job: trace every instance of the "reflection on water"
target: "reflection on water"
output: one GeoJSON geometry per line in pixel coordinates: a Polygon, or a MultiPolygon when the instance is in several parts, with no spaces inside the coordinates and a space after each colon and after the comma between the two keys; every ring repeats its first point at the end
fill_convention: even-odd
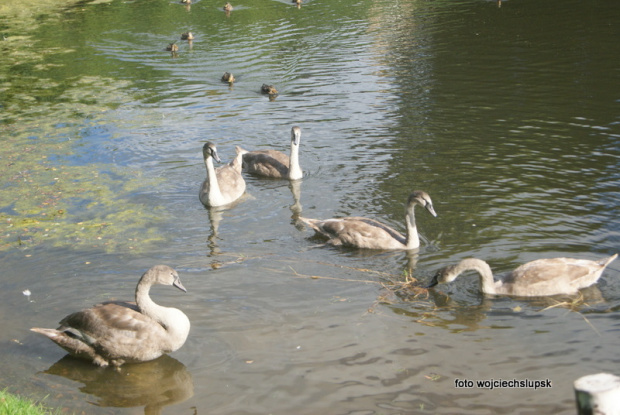
{"type": "Polygon", "coordinates": [[[298,220],[299,216],[301,216],[303,207],[301,203],[301,188],[302,180],[294,180],[289,182],[289,188],[291,191],[293,198],[293,202],[290,206],[290,211],[291,209],[292,214],[291,218],[293,223],[296,224],[298,220]]]}
{"type": "Polygon", "coordinates": [[[84,385],[78,388],[89,396],[88,401],[97,406],[106,407],[135,407],[144,406],[144,413],[149,415],[154,414],[160,414],[162,409],[167,406],[185,401],[193,396],[194,390],[192,376],[185,366],[177,360],[165,355],[155,360],[139,364],[127,365],[117,370],[112,368],[100,368],[88,362],[66,356],[47,369],[43,373],[63,377],[84,385]]]}

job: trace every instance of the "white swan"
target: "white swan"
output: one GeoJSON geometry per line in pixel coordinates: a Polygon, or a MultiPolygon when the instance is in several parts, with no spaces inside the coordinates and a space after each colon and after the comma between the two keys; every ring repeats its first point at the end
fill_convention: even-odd
{"type": "Polygon", "coordinates": [[[414,209],[416,205],[423,206],[432,216],[437,217],[430,197],[426,192],[417,190],[413,192],[408,199],[406,207],[406,232],[405,236],[392,228],[375,220],[362,217],[347,217],[322,220],[300,217],[299,219],[313,229],[317,234],[328,238],[327,242],[333,245],[341,245],[359,248],[385,250],[406,250],[419,248],[420,243],[415,220],[414,209]]]}
{"type": "Polygon", "coordinates": [[[62,320],[58,329],[32,328],[31,330],[46,336],[75,357],[89,360],[100,366],[119,366],[125,363],[132,363],[152,360],[164,354],[178,350],[186,341],[190,328],[190,322],[186,315],[179,309],[160,306],[151,300],[149,293],[150,287],[155,284],[172,285],[186,292],[176,271],[167,265],[158,265],[151,268],[143,274],[136,287],[135,296],[136,302],[110,301],[69,315],[62,320]]]}
{"type": "Polygon", "coordinates": [[[479,272],[481,291],[486,294],[499,294],[519,296],[543,296],[561,294],[574,294],[580,289],[596,283],[609,263],[616,259],[617,253],[608,258],[597,261],[568,258],[560,258],[540,259],[523,264],[502,278],[495,281],[490,267],[485,261],[474,258],[464,259],[456,265],[447,267],[439,271],[433,278],[427,289],[441,283],[448,283],[453,281],[462,273],[469,270],[479,272]]]}
{"type": "Polygon", "coordinates": [[[203,183],[199,193],[200,202],[209,207],[214,207],[228,205],[241,197],[244,193],[246,188],[246,184],[241,174],[242,164],[242,155],[243,151],[240,147],[236,147],[237,153],[236,157],[230,163],[215,169],[213,163],[213,159],[221,163],[221,161],[217,153],[216,146],[211,142],[207,142],[203,147],[203,155],[207,173],[207,176],[203,183]]]}
{"type": "Polygon", "coordinates": [[[294,180],[300,180],[304,175],[299,163],[299,149],[301,137],[301,129],[297,126],[291,127],[291,142],[290,157],[279,151],[273,150],[259,150],[250,152],[243,150],[243,166],[248,173],[264,177],[294,180]]]}

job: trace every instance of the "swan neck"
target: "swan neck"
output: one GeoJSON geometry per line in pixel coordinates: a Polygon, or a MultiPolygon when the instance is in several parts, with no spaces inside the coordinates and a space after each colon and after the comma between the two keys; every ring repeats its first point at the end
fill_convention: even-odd
{"type": "Polygon", "coordinates": [[[142,314],[152,318],[162,325],[161,316],[162,312],[165,308],[157,304],[151,299],[149,294],[151,285],[152,284],[148,282],[141,281],[137,286],[135,296],[136,302],[142,314]]]}
{"type": "Polygon", "coordinates": [[[207,172],[207,178],[209,186],[208,193],[208,199],[210,200],[217,199],[221,198],[221,192],[217,178],[217,176],[212,157],[208,157],[204,159],[207,172]]]}
{"type": "Polygon", "coordinates": [[[299,145],[295,145],[292,141],[291,146],[290,156],[289,175],[289,179],[294,180],[302,179],[303,173],[299,163],[299,145]]]}
{"type": "Polygon", "coordinates": [[[462,261],[459,267],[458,274],[469,270],[476,271],[479,275],[480,281],[481,291],[487,294],[496,294],[496,283],[494,279],[492,271],[490,267],[486,262],[479,259],[474,258],[470,258],[462,261]]]}
{"type": "Polygon", "coordinates": [[[414,249],[420,247],[420,242],[416,224],[415,219],[415,214],[414,209],[415,205],[412,205],[407,208],[406,219],[406,245],[407,249],[414,249]]]}
{"type": "Polygon", "coordinates": [[[157,304],[151,299],[149,293],[152,283],[140,281],[136,289],[136,302],[142,314],[151,318],[163,327],[168,334],[168,345],[166,349],[169,351],[174,351],[180,348],[184,343],[189,333],[190,325],[189,319],[182,311],[175,308],[161,306],[157,304]]]}

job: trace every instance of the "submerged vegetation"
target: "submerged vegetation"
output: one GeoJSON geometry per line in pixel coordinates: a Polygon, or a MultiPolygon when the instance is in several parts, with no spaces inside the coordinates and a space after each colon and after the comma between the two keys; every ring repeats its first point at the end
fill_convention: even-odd
{"type": "Polygon", "coordinates": [[[150,243],[162,239],[151,226],[161,221],[164,211],[131,201],[133,195],[156,181],[144,178],[141,172],[119,167],[109,163],[91,163],[92,156],[83,157],[76,148],[85,146],[80,135],[81,129],[94,128],[106,129],[101,118],[112,103],[119,102],[122,94],[117,81],[95,78],[86,78],[78,81],[55,100],[52,112],[49,104],[34,105],[29,108],[21,108],[1,117],[4,140],[0,144],[0,176],[5,177],[0,196],[0,250],[31,247],[43,244],[54,246],[94,247],[112,251],[140,250],[150,243]],[[85,103],[84,97],[90,94],[97,97],[95,102],[85,103]]]}
{"type": "Polygon", "coordinates": [[[109,251],[143,251],[152,243],[163,239],[155,229],[165,215],[165,211],[136,202],[134,195],[156,181],[143,177],[141,172],[99,160],[93,155],[84,155],[92,144],[87,142],[94,130],[109,135],[111,114],[121,105],[135,99],[128,94],[129,82],[98,76],[82,75],[71,77],[71,48],[46,47],[42,36],[35,34],[41,29],[39,15],[61,15],[78,3],[74,0],[9,2],[0,5],[0,51],[4,58],[0,64],[0,129],[3,139],[0,145],[0,176],[3,180],[0,196],[0,251],[40,246],[94,248],[109,251]]]}
{"type": "MultiPolygon", "coordinates": [[[[162,210],[136,202],[135,194],[156,182],[142,176],[141,172],[118,166],[109,161],[105,162],[88,153],[93,145],[87,141],[94,131],[100,135],[113,136],[108,130],[110,116],[121,104],[134,101],[128,92],[129,83],[99,76],[65,77],[62,68],[71,60],[53,58],[71,51],[40,47],[33,34],[37,30],[36,13],[46,9],[37,2],[20,2],[17,7],[11,8],[12,1],[0,7],[7,17],[0,19],[1,28],[0,49],[5,59],[0,64],[0,131],[3,138],[0,144],[0,175],[3,179],[0,195],[0,251],[43,246],[89,248],[93,247],[107,251],[142,251],[152,243],[162,240],[155,227],[165,215],[162,210]]],[[[100,159],[110,158],[102,152],[100,159]]]]}

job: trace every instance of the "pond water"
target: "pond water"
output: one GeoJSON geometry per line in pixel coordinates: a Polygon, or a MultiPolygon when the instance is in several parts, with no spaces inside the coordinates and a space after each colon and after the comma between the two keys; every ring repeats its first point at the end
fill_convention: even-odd
{"type": "Polygon", "coordinates": [[[618,371],[617,336],[620,312],[620,262],[612,263],[597,285],[572,298],[531,299],[481,296],[473,274],[414,298],[392,294],[409,274],[425,284],[439,268],[472,256],[486,260],[498,274],[537,258],[564,256],[598,259],[620,251],[620,70],[620,3],[576,0],[442,1],[304,0],[301,7],[284,0],[239,1],[232,13],[222,11],[223,2],[200,0],[186,6],[171,0],[19,3],[8,0],[0,13],[1,164],[0,261],[4,270],[0,295],[0,386],[79,414],[250,414],[575,413],[572,382],[585,374],[618,371]],[[118,373],[75,361],[48,340],[27,330],[31,327],[53,327],[68,313],[107,299],[131,299],[139,275],[158,262],[176,267],[189,293],[154,287],[154,300],[183,309],[193,323],[189,339],[179,351],[150,363],[124,366],[118,373]],[[305,177],[298,184],[247,177],[247,196],[230,210],[211,211],[200,204],[197,193],[205,175],[200,147],[208,140],[215,142],[224,161],[233,158],[234,147],[287,149],[293,124],[302,128],[301,162],[305,177]],[[423,246],[414,252],[363,252],[324,246],[296,221],[297,215],[318,218],[352,215],[373,216],[404,231],[404,202],[413,189],[428,191],[439,217],[417,210],[423,246]],[[551,380],[552,388],[456,388],[457,380],[551,380]],[[274,84],[280,93],[274,100],[259,93],[262,83],[274,84]],[[219,80],[226,70],[239,80],[231,87],[219,80]],[[192,44],[178,39],[185,30],[195,34],[192,44]],[[180,50],[174,56],[164,48],[176,40],[180,50]]]}

